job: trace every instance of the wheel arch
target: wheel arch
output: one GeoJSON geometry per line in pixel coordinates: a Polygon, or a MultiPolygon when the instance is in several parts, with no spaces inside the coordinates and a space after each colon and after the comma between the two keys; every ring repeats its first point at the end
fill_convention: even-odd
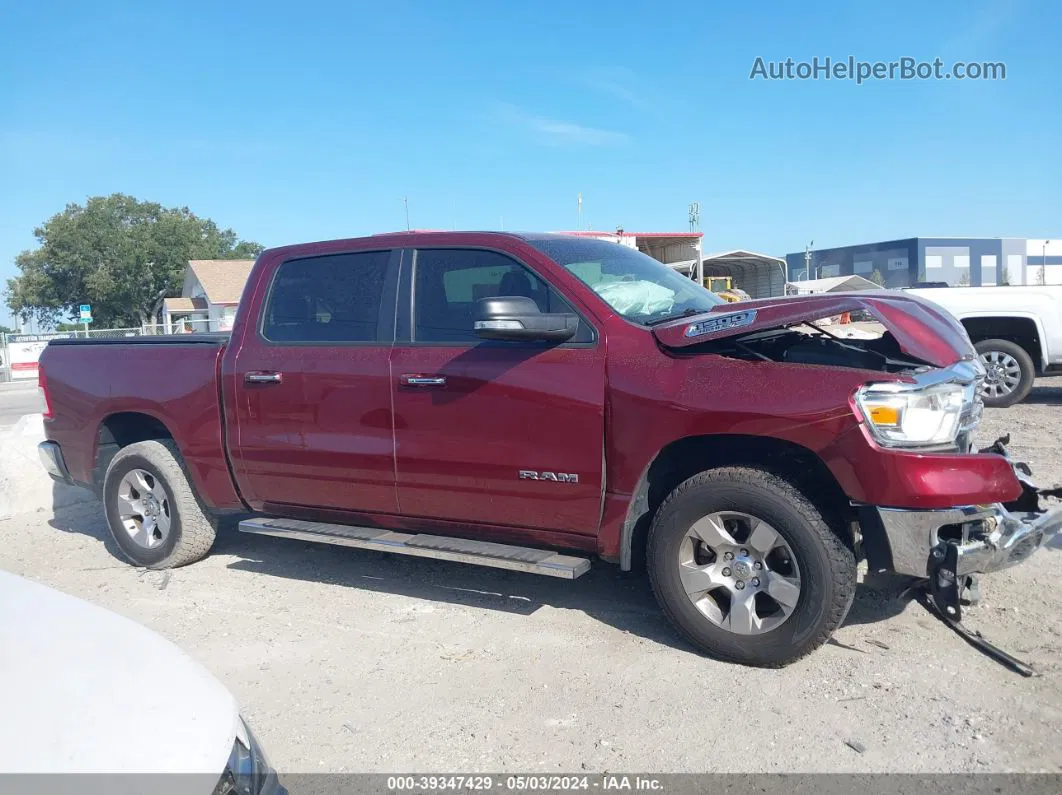
{"type": "Polygon", "coordinates": [[[658,508],[675,487],[699,472],[725,466],[753,466],[770,472],[790,482],[812,502],[830,525],[850,543],[855,544],[849,527],[857,514],[833,474],[819,456],[811,450],[795,443],[772,437],[736,434],[714,434],[686,437],[672,441],[660,450],[645,467],[632,494],[620,534],[619,562],[621,570],[627,571],[642,567],[649,528],[658,508]]]}
{"type": "Polygon", "coordinates": [[[959,319],[974,344],[989,339],[1003,339],[1014,343],[1027,352],[1040,373],[1047,364],[1047,353],[1044,347],[1045,336],[1039,319],[1033,315],[1020,313],[1005,316],[993,315],[965,315],[959,319]]]}
{"type": "Polygon", "coordinates": [[[93,476],[93,485],[97,491],[102,489],[103,479],[109,465],[115,454],[122,448],[134,443],[151,439],[168,439],[176,443],[175,437],[164,421],[153,414],[142,411],[122,411],[111,413],[103,418],[98,425],[95,441],[93,476]]]}

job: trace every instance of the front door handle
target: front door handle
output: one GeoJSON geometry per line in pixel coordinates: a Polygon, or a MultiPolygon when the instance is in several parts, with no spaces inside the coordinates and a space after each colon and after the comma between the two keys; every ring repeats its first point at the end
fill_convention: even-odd
{"type": "Polygon", "coordinates": [[[255,371],[246,373],[244,377],[245,382],[251,384],[277,384],[282,383],[283,378],[282,373],[276,372],[255,371]]]}
{"type": "Polygon", "coordinates": [[[429,387],[442,386],[446,384],[446,378],[441,376],[427,376],[411,374],[403,374],[400,378],[400,383],[407,386],[418,387],[429,387]]]}

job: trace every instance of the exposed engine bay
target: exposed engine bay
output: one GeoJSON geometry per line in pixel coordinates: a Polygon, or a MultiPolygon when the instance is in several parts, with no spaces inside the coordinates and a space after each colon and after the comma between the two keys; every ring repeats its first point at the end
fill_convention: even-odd
{"type": "Polygon", "coordinates": [[[837,336],[812,323],[805,322],[792,326],[755,332],[742,336],[706,342],[693,348],[687,348],[688,352],[713,353],[739,359],[846,367],[887,372],[905,372],[928,368],[926,364],[903,353],[892,334],[886,331],[880,337],[866,338],[853,338],[837,336]]]}

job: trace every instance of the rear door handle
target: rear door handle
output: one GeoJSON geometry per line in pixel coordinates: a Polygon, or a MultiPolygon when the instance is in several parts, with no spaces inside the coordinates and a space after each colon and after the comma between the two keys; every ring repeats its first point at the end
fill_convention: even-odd
{"type": "Polygon", "coordinates": [[[245,382],[251,384],[277,384],[282,383],[283,378],[281,373],[275,372],[254,371],[246,373],[244,377],[245,382]]]}
{"type": "Polygon", "coordinates": [[[403,374],[400,378],[400,383],[407,386],[418,387],[427,387],[442,386],[446,384],[446,378],[441,376],[427,376],[411,374],[403,374]]]}

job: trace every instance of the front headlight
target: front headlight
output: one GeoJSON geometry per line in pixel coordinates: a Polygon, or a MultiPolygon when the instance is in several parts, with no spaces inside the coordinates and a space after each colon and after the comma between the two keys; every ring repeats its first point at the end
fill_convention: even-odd
{"type": "Polygon", "coordinates": [[[235,740],[225,769],[214,790],[214,795],[263,795],[276,790],[277,780],[262,751],[246,723],[241,718],[235,740]]]}
{"type": "Polygon", "coordinates": [[[880,444],[892,447],[923,448],[954,445],[958,435],[964,406],[966,387],[955,383],[946,383],[927,387],[910,389],[898,384],[873,384],[862,387],[856,394],[856,402],[871,433],[880,444]]]}

